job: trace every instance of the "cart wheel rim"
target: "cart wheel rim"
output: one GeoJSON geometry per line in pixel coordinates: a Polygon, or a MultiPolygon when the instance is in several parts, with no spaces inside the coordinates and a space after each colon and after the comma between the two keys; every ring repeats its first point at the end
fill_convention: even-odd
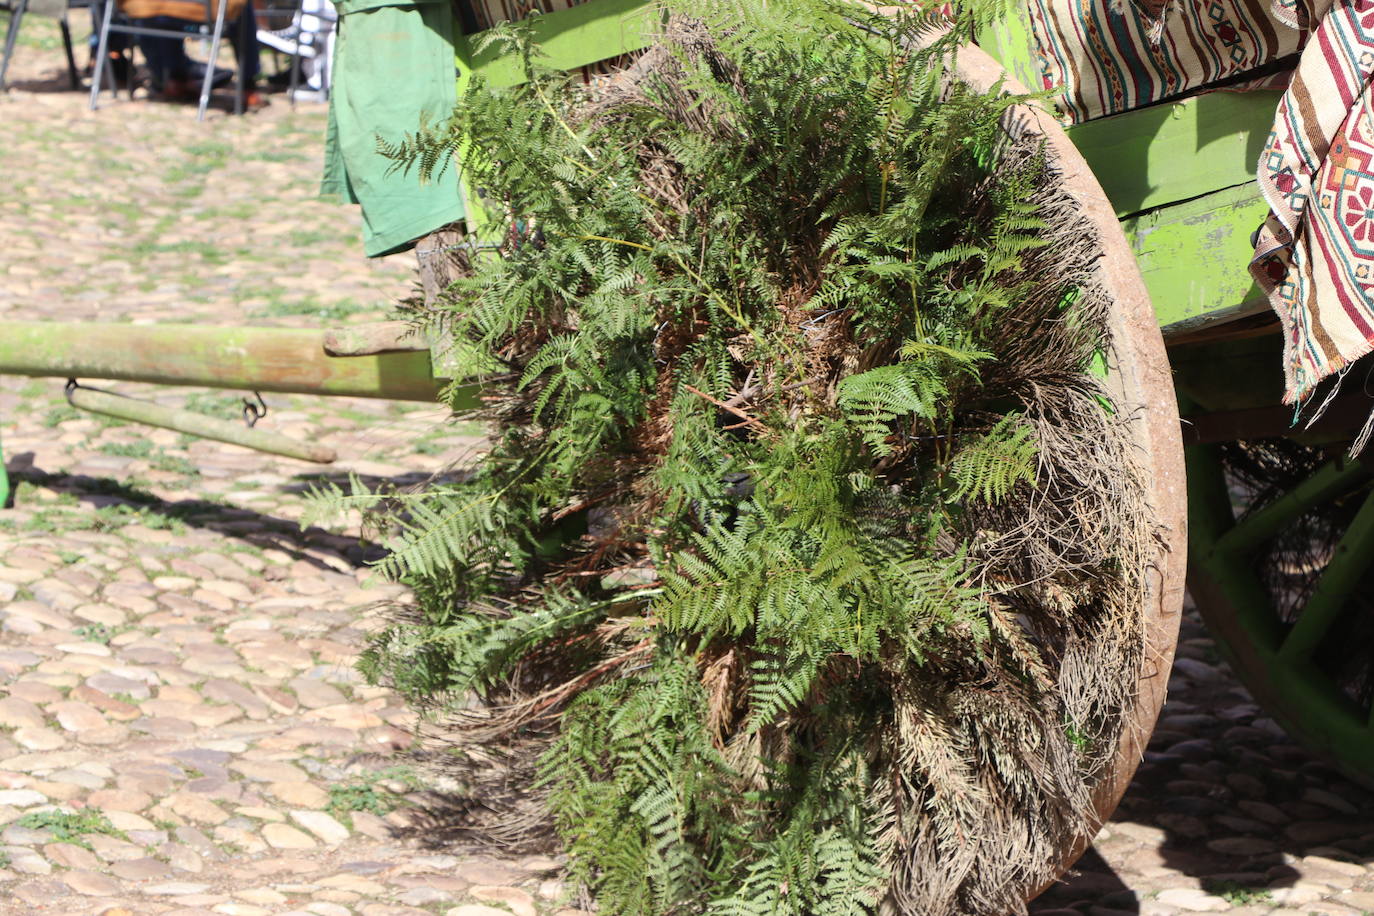
{"type": "MultiPolygon", "coordinates": [[[[1108,381],[1119,409],[1133,418],[1132,431],[1159,532],[1158,548],[1147,592],[1141,596],[1144,651],[1138,674],[1134,708],[1118,746],[1114,763],[1093,791],[1097,819],[1071,847],[1064,849],[1054,873],[1062,873],[1086,850],[1097,830],[1117,806],[1141,759],[1164,699],[1176,643],[1184,590],[1187,499],[1178,413],[1167,355],[1143,279],[1111,205],[1093,173],[1060,125],[1046,113],[1023,105],[1012,112],[1009,128],[1017,135],[1043,138],[1048,165],[1093,229],[1101,254],[1097,267],[1098,279],[1114,303],[1108,322],[1112,347],[1107,355],[1108,381]]],[[[974,46],[961,49],[955,63],[955,74],[974,88],[986,92],[1000,84],[1004,91],[1022,93],[1025,89],[984,52],[974,46]]],[[[1053,881],[1028,889],[1027,900],[1045,890],[1053,881]]]]}

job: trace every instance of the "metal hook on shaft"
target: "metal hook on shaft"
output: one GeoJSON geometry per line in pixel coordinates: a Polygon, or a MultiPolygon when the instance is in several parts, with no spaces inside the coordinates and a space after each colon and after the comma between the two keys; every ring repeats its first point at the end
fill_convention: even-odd
{"type": "Polygon", "coordinates": [[[256,403],[247,398],[243,398],[243,419],[246,425],[250,428],[254,427],[257,421],[268,414],[268,408],[260,392],[254,390],[253,395],[256,399],[256,403]]]}

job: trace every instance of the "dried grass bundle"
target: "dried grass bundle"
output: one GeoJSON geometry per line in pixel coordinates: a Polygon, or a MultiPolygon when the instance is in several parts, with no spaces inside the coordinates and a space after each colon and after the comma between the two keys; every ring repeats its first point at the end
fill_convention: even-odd
{"type": "Polygon", "coordinates": [[[1111,347],[1090,233],[1034,141],[1016,138],[1012,100],[976,95],[947,78],[944,62],[962,34],[930,41],[931,19],[873,17],[850,8],[800,0],[790,4],[720,3],[669,17],[661,41],[622,73],[586,90],[543,76],[513,95],[472,96],[448,133],[425,133],[391,152],[435,165],[461,134],[475,140],[465,168],[506,218],[498,249],[423,319],[479,358],[498,434],[492,455],[466,484],[394,502],[392,570],[420,587],[421,613],[381,634],[367,657],[373,674],[438,707],[483,807],[473,829],[504,845],[538,845],[555,831],[572,856],[573,876],[606,913],[893,913],[988,916],[1025,912],[1025,894],[1049,880],[1092,820],[1092,788],[1111,765],[1128,718],[1144,640],[1140,606],[1155,535],[1129,432],[1096,368],[1111,347]]]}

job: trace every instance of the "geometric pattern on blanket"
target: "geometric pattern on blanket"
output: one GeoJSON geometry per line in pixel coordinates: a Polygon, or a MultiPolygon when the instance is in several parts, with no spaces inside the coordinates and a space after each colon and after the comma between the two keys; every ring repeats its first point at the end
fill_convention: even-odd
{"type": "Polygon", "coordinates": [[[1258,166],[1258,181],[1272,212],[1258,235],[1251,271],[1282,322],[1285,341],[1285,402],[1303,404],[1319,382],[1374,350],[1374,95],[1370,92],[1374,71],[1374,1],[1338,0],[1314,11],[1320,19],[1280,105],[1258,166]]]}

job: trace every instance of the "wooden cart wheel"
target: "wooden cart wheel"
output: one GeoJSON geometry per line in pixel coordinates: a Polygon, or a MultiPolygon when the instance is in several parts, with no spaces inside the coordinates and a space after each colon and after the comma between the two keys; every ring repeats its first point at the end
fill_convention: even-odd
{"type": "MultiPolygon", "coordinates": [[[[1185,559],[1186,503],[1182,449],[1171,373],[1153,309],[1134,258],[1110,204],[1086,162],[1057,122],[1041,111],[1017,109],[1010,129],[1019,135],[1043,138],[1048,164],[1093,227],[1101,253],[1098,263],[1099,276],[1115,302],[1110,318],[1111,346],[1107,356],[1108,379],[1120,408],[1134,419],[1134,434],[1160,536],[1150,587],[1142,597],[1145,651],[1139,673],[1133,721],[1119,744],[1114,765],[1094,790],[1099,825],[1114,811],[1138,764],[1162,704],[1176,643],[1182,602],[1185,559]]],[[[978,48],[966,48],[957,55],[956,74],[974,88],[986,91],[1000,81],[1006,91],[1025,92],[996,62],[978,48]]],[[[1088,846],[1098,824],[1063,853],[1057,872],[1067,869],[1088,846]]],[[[1046,888],[1027,888],[1027,900],[1046,888]]]]}
{"type": "Polygon", "coordinates": [[[1301,442],[1291,438],[1238,439],[1188,447],[1186,458],[1191,515],[1189,586],[1202,615],[1234,670],[1259,703],[1300,742],[1331,760],[1353,778],[1367,783],[1374,779],[1374,465],[1348,458],[1349,436],[1326,442],[1301,442]]]}

